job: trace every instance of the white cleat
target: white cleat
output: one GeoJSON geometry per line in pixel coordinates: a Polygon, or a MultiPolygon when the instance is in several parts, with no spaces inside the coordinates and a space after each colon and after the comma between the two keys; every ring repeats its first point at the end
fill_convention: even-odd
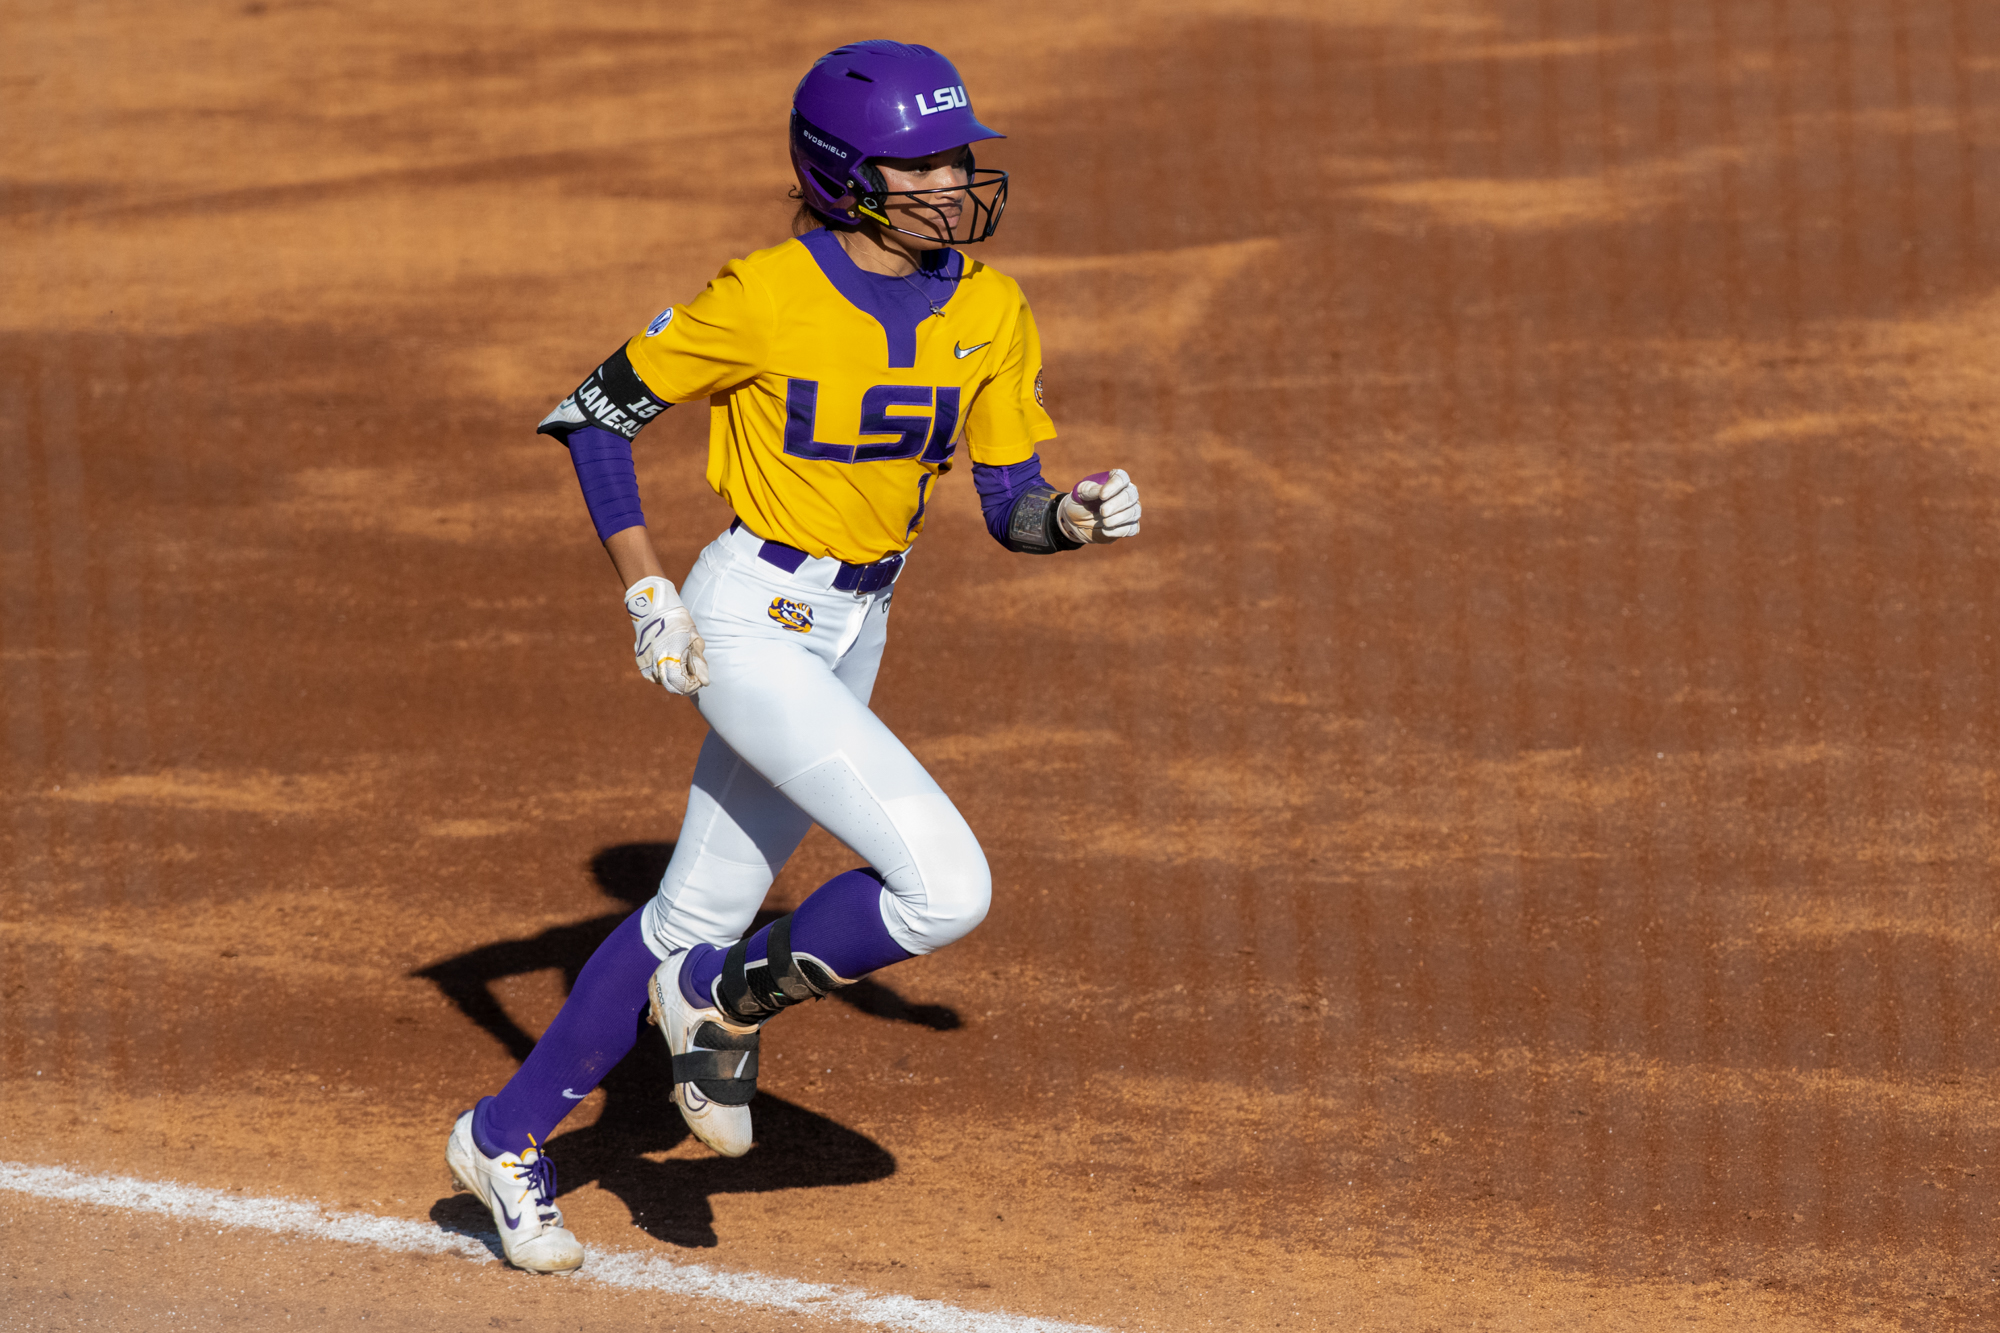
{"type": "Polygon", "coordinates": [[[680,969],[691,951],[682,949],[658,967],[650,984],[650,1018],[666,1037],[675,1076],[672,1098],[694,1135],[721,1155],[742,1156],[752,1145],[752,1119],[748,1104],[755,1091],[759,1027],[731,1023],[716,1007],[695,1007],[687,1002],[679,983],[680,969]]]}
{"type": "Polygon", "coordinates": [[[546,1155],[531,1147],[525,1155],[505,1154],[492,1159],[481,1153],[472,1136],[472,1111],[460,1115],[447,1142],[447,1164],[457,1186],[478,1196],[492,1212],[507,1260],[521,1269],[541,1273],[567,1272],[581,1266],[585,1252],[572,1233],[563,1228],[561,1211],[553,1203],[556,1187],[553,1167],[546,1155]]]}

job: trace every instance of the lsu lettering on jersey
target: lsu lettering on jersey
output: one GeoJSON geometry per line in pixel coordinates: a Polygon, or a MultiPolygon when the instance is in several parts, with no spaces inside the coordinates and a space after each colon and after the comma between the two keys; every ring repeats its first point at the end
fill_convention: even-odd
{"type": "Polygon", "coordinates": [[[939,272],[909,286],[943,310],[939,318],[924,300],[898,300],[880,276],[859,271],[831,233],[819,230],[729,263],[695,300],[674,307],[626,345],[627,356],[649,390],[669,404],[711,399],[708,481],[753,532],[813,554],[861,564],[904,550],[920,531],[930,493],[963,439],[974,462],[996,466],[1023,462],[1056,433],[1040,401],[1041,350],[1033,318],[1015,281],[953,251],[939,272]]]}

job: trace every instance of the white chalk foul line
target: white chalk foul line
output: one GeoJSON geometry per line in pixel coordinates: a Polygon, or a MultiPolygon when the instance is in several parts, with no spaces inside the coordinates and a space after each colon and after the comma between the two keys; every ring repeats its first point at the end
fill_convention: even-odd
{"type": "MultiPolygon", "coordinates": [[[[498,1233],[449,1232],[432,1223],[329,1210],[291,1199],[250,1197],[218,1190],[125,1177],[86,1174],[61,1168],[0,1161],[0,1189],[48,1199],[157,1214],[229,1227],[243,1227],[409,1253],[448,1253],[491,1263],[498,1233]]],[[[589,1247],[585,1267],[570,1278],[619,1288],[714,1300],[918,1333],[1106,1333],[1090,1326],[1002,1313],[963,1309],[943,1302],[751,1274],[726,1272],[637,1252],[589,1247]]]]}

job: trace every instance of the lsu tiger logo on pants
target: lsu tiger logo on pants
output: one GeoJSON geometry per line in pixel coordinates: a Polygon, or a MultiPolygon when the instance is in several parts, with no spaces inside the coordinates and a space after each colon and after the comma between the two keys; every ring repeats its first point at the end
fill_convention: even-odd
{"type": "Polygon", "coordinates": [[[813,626],[813,610],[810,604],[779,597],[773,600],[767,612],[770,618],[787,629],[802,633],[809,632],[813,626]]]}

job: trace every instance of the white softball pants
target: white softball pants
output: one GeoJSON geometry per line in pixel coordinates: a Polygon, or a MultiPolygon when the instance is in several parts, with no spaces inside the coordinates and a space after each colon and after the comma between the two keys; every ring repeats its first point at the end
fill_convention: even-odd
{"type": "Polygon", "coordinates": [[[647,905],[643,924],[650,946],[661,957],[699,942],[725,947],[743,936],[778,872],[816,821],[884,877],[881,913],[892,939],[913,954],[926,954],[965,935],[985,917],[990,901],[990,869],[964,818],[920,763],[868,707],[884,646],[893,586],[863,596],[831,588],[838,561],[809,557],[791,574],[758,558],[763,542],[747,529],[735,529],[703,549],[681,592],[706,645],[711,684],[698,692],[694,702],[711,728],[700,751],[678,841],[656,897],[647,905]],[[786,628],[802,619],[798,606],[809,607],[810,629],[786,628]]]}

